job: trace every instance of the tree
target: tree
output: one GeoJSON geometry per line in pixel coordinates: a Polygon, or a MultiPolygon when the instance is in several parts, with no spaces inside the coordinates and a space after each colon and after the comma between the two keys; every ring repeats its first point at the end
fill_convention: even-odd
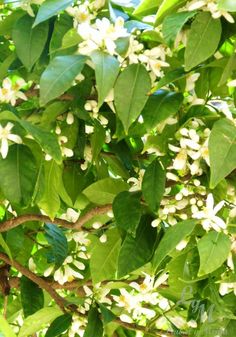
{"type": "Polygon", "coordinates": [[[1,0],[0,89],[0,283],[1,294],[0,335],[4,337],[53,336],[86,337],[171,336],[222,336],[233,337],[235,333],[236,276],[235,271],[236,238],[235,234],[236,216],[236,125],[235,112],[236,62],[235,47],[236,43],[235,2],[228,0],[178,1],[174,0],[98,0],[92,1],[54,0],[1,0]]]}

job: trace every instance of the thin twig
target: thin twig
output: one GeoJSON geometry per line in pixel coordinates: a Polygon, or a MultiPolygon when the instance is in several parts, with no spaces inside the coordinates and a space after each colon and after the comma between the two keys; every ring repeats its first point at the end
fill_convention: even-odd
{"type": "Polygon", "coordinates": [[[40,214],[25,214],[5,221],[1,223],[0,224],[0,232],[5,232],[18,226],[26,222],[33,221],[38,221],[48,223],[50,223],[61,226],[65,228],[76,230],[80,230],[86,222],[87,222],[91,219],[96,215],[107,213],[108,211],[112,210],[112,204],[96,207],[92,209],[82,216],[75,222],[70,222],[66,220],[58,218],[50,219],[50,217],[40,214]]]}

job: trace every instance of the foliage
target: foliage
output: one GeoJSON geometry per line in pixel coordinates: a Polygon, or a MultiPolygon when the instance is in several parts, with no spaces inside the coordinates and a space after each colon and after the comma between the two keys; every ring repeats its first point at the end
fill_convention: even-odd
{"type": "Polygon", "coordinates": [[[231,0],[80,0],[0,0],[0,291],[0,337],[54,336],[83,337],[217,336],[234,337],[236,327],[236,230],[236,90],[236,3],[231,0]]]}

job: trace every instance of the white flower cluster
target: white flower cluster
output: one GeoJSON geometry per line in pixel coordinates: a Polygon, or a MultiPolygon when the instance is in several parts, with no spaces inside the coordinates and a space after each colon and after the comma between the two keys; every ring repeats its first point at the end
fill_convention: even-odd
{"type": "Polygon", "coordinates": [[[234,23],[234,19],[231,14],[224,10],[219,7],[219,3],[217,1],[213,0],[201,0],[197,1],[193,0],[187,4],[187,9],[190,11],[201,9],[204,11],[209,11],[214,19],[220,18],[222,15],[228,22],[233,23],[234,23]]]}
{"type": "Polygon", "coordinates": [[[164,272],[156,281],[153,276],[146,274],[145,278],[141,284],[136,282],[132,282],[128,285],[133,290],[129,291],[125,288],[119,288],[120,295],[112,295],[113,298],[117,306],[123,309],[120,315],[120,320],[130,323],[134,321],[139,321],[145,319],[149,320],[153,318],[156,314],[155,310],[147,307],[148,305],[154,308],[157,304],[162,310],[167,310],[170,308],[168,300],[162,297],[158,292],[158,288],[161,284],[165,283],[168,278],[168,274],[164,272]]]}
{"type": "Polygon", "coordinates": [[[9,79],[8,77],[4,79],[2,83],[2,87],[0,87],[0,103],[9,103],[14,106],[16,103],[17,99],[27,100],[27,98],[25,94],[21,91],[20,91],[26,84],[26,82],[22,79],[18,79],[13,83],[10,78],[9,79]]]}

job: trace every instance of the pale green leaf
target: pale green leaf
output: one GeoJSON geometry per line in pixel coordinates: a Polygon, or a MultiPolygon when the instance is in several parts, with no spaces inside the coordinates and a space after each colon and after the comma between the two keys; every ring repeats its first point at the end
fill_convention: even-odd
{"type": "Polygon", "coordinates": [[[209,147],[210,167],[211,171],[210,182],[210,187],[213,188],[223,179],[229,174],[236,168],[236,128],[234,124],[230,120],[225,118],[220,120],[215,123],[211,132],[209,140],[209,147]]]}
{"type": "Polygon", "coordinates": [[[173,12],[174,12],[180,7],[184,5],[187,1],[188,0],[163,0],[157,12],[156,16],[155,25],[156,25],[160,24],[167,15],[172,13],[173,12]]]}
{"type": "Polygon", "coordinates": [[[185,53],[185,70],[188,71],[199,64],[206,60],[213,55],[217,48],[220,41],[222,29],[220,19],[214,19],[209,12],[202,12],[197,15],[193,23],[192,23],[190,31],[188,35],[186,48],[185,53]]]}
{"type": "Polygon", "coordinates": [[[144,16],[146,15],[155,13],[159,5],[161,4],[162,0],[155,0],[157,1],[149,0],[144,0],[137,6],[138,7],[134,10],[133,15],[138,16],[144,16]]]}
{"type": "Polygon", "coordinates": [[[129,185],[120,179],[106,178],[105,179],[99,180],[96,182],[87,187],[83,192],[84,195],[92,202],[96,204],[104,205],[105,204],[112,203],[116,195],[121,192],[128,189],[129,185]]]}
{"type": "Polygon", "coordinates": [[[1,331],[4,335],[4,337],[16,337],[16,335],[13,331],[8,323],[4,317],[0,314],[0,333],[1,331]]]}
{"type": "Polygon", "coordinates": [[[120,236],[117,229],[111,229],[106,232],[107,238],[107,242],[103,243],[99,241],[95,244],[93,250],[92,248],[92,253],[90,261],[90,267],[92,279],[94,284],[98,283],[104,280],[114,279],[116,275],[118,256],[121,244],[120,236]]]}
{"type": "Polygon", "coordinates": [[[119,63],[117,59],[116,58],[101,51],[94,51],[91,55],[91,57],[92,61],[95,66],[95,72],[96,82],[98,94],[98,106],[100,107],[111,90],[112,89],[119,72],[119,63]]]}
{"type": "Polygon", "coordinates": [[[174,226],[167,229],[165,234],[157,248],[154,254],[153,263],[154,270],[156,270],[164,259],[167,256],[172,253],[172,252],[181,241],[191,234],[195,227],[196,223],[194,220],[185,220],[187,221],[180,222],[175,225],[174,226]]]}
{"type": "Polygon", "coordinates": [[[151,88],[151,84],[150,77],[147,71],[143,65],[139,64],[132,64],[125,69],[119,76],[116,82],[114,90],[114,98],[117,114],[123,125],[127,134],[130,126],[136,119],[140,114],[148,98],[148,94],[151,88]]]}
{"type": "Polygon", "coordinates": [[[218,5],[220,9],[231,12],[236,12],[236,4],[235,0],[218,0],[218,5]]]}
{"type": "Polygon", "coordinates": [[[214,271],[220,267],[224,262],[227,258],[230,252],[231,246],[231,242],[229,237],[225,234],[221,232],[211,231],[203,236],[199,241],[197,245],[200,257],[200,266],[198,276],[202,276],[210,273],[214,271]]]}
{"type": "Polygon", "coordinates": [[[55,307],[46,307],[42,309],[41,309],[34,314],[26,318],[21,328],[20,329],[18,337],[26,337],[31,335],[43,328],[45,328],[46,325],[50,323],[55,319],[62,314],[61,310],[55,307]]]}

